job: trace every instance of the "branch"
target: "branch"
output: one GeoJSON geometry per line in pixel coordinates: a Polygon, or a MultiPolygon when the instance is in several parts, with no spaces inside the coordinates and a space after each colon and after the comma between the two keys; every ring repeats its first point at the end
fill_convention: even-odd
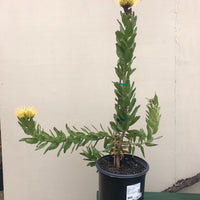
{"type": "Polygon", "coordinates": [[[200,182],[200,173],[196,174],[195,176],[184,179],[179,180],[174,184],[170,187],[162,191],[163,192],[168,192],[172,193],[173,192],[177,192],[185,188],[193,185],[198,182],[200,182]]]}

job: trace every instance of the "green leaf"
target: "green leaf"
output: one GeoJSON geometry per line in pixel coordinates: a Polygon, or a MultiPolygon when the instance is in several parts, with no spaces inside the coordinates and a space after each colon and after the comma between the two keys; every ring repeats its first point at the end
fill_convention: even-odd
{"type": "Polygon", "coordinates": [[[131,115],[131,118],[135,118],[135,116],[140,106],[139,104],[138,106],[136,106],[131,115]]]}
{"type": "Polygon", "coordinates": [[[19,140],[19,142],[26,141],[27,138],[23,138],[19,140]]]}
{"type": "Polygon", "coordinates": [[[57,154],[57,157],[59,157],[61,152],[64,147],[64,143],[63,143],[57,154]]]}
{"type": "Polygon", "coordinates": [[[91,131],[88,127],[84,126],[84,128],[88,130],[88,132],[92,132],[91,131]]]}
{"type": "Polygon", "coordinates": [[[124,36],[124,34],[122,32],[118,31],[116,31],[115,35],[116,33],[116,37],[117,41],[120,41],[124,36]]]}
{"type": "Polygon", "coordinates": [[[145,145],[149,147],[156,146],[157,146],[157,144],[149,143],[150,142],[145,142],[145,145]]]}
{"type": "Polygon", "coordinates": [[[90,125],[95,129],[98,133],[98,129],[93,125],[90,125]]]}
{"type": "Polygon", "coordinates": [[[49,130],[53,138],[54,136],[55,138],[55,136],[51,130],[49,130]]]}
{"type": "Polygon", "coordinates": [[[129,125],[131,126],[137,122],[140,118],[140,116],[136,116],[130,120],[130,124],[129,125]]]}
{"type": "Polygon", "coordinates": [[[108,131],[110,134],[111,137],[113,134],[112,130],[108,127],[108,131]]]}
{"type": "Polygon", "coordinates": [[[118,57],[121,58],[124,56],[124,52],[123,49],[118,45],[120,44],[116,44],[116,52],[118,57]]]}
{"type": "Polygon", "coordinates": [[[81,145],[82,146],[84,146],[90,141],[89,138],[86,138],[81,145]]]}
{"type": "Polygon", "coordinates": [[[155,104],[157,107],[159,103],[158,102],[158,98],[156,94],[155,95],[153,99],[154,104],[155,104]]]}
{"type": "Polygon", "coordinates": [[[102,130],[102,131],[106,132],[103,127],[101,123],[100,122],[100,126],[102,130]]]}
{"type": "Polygon", "coordinates": [[[131,112],[133,108],[134,107],[136,102],[136,98],[132,98],[131,102],[130,103],[128,111],[131,112]]]}
{"type": "Polygon", "coordinates": [[[95,166],[96,163],[94,162],[90,162],[86,165],[91,167],[95,166]]]}
{"type": "Polygon", "coordinates": [[[137,69],[135,68],[129,70],[127,75],[128,77],[132,75],[132,73],[137,69]]]}
{"type": "Polygon", "coordinates": [[[37,146],[35,150],[39,150],[45,147],[48,143],[49,142],[45,142],[43,143],[38,146],[37,146]]]}
{"type": "Polygon", "coordinates": [[[135,146],[132,147],[132,153],[131,151],[132,156],[134,156],[135,150],[135,146]]]}
{"type": "Polygon", "coordinates": [[[120,79],[122,79],[123,75],[120,70],[119,68],[115,67],[115,71],[117,75],[119,78],[120,79]]]}
{"type": "Polygon", "coordinates": [[[74,146],[72,148],[71,152],[72,154],[76,146],[76,144],[74,144],[74,146]]]}
{"type": "Polygon", "coordinates": [[[124,28],[122,24],[119,20],[117,20],[120,26],[120,30],[123,34],[125,32],[124,28]]]}
{"type": "Polygon", "coordinates": [[[36,138],[27,138],[26,137],[25,142],[30,144],[34,144],[38,143],[38,139],[36,138]]]}
{"type": "Polygon", "coordinates": [[[59,131],[55,126],[53,129],[55,132],[58,138],[59,137],[65,137],[65,134],[61,131],[59,131]]]}
{"type": "Polygon", "coordinates": [[[128,153],[131,153],[132,148],[130,144],[128,148],[128,153]]]}
{"type": "Polygon", "coordinates": [[[117,131],[117,127],[115,123],[114,122],[110,122],[110,125],[113,130],[113,131],[117,131]]]}
{"type": "Polygon", "coordinates": [[[110,141],[107,137],[105,137],[104,142],[104,148],[106,148],[110,141]]]}
{"type": "Polygon", "coordinates": [[[137,20],[137,16],[134,15],[134,12],[132,16],[131,14],[131,19],[133,27],[136,25],[137,20]]]}
{"type": "Polygon", "coordinates": [[[133,33],[133,29],[132,26],[128,25],[130,26],[127,26],[125,31],[125,35],[128,39],[133,33]]]}
{"type": "Polygon", "coordinates": [[[135,134],[139,135],[140,133],[140,131],[135,129],[131,130],[126,131],[131,134],[135,134]]]}
{"type": "Polygon", "coordinates": [[[125,27],[128,27],[126,26],[130,25],[129,19],[128,19],[127,15],[121,12],[122,21],[125,27]]]}
{"type": "Polygon", "coordinates": [[[119,92],[122,93],[123,89],[123,85],[122,87],[119,82],[113,82],[114,85],[119,92]]]}
{"type": "Polygon", "coordinates": [[[163,136],[158,136],[160,137],[153,138],[153,140],[161,139],[163,136]]]}
{"type": "Polygon", "coordinates": [[[147,137],[148,141],[152,139],[152,132],[148,125],[147,126],[147,130],[148,132],[147,137]]]}
{"type": "Polygon", "coordinates": [[[143,129],[140,129],[140,132],[139,141],[143,142],[146,138],[146,135],[143,129]]]}
{"type": "Polygon", "coordinates": [[[74,131],[71,130],[67,124],[66,123],[66,128],[67,132],[71,135],[69,136],[74,136],[75,135],[74,131]]]}
{"type": "Polygon", "coordinates": [[[42,134],[46,140],[52,140],[53,137],[48,134],[47,133],[43,131],[42,134]]]}
{"type": "Polygon", "coordinates": [[[81,128],[81,129],[83,132],[88,133],[88,130],[84,128],[81,128]]]}
{"type": "Polygon", "coordinates": [[[133,34],[132,35],[128,41],[127,47],[129,47],[127,48],[133,47],[135,40],[136,34],[137,33],[133,34]]]}
{"type": "Polygon", "coordinates": [[[142,145],[140,148],[140,149],[142,153],[143,157],[145,157],[144,149],[142,145]]]}
{"type": "Polygon", "coordinates": [[[56,143],[52,143],[48,148],[48,150],[53,150],[55,149],[60,145],[56,143]]]}

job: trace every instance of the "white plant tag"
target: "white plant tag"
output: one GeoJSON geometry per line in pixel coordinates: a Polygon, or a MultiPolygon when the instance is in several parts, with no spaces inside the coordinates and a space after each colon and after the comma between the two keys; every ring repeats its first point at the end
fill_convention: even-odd
{"type": "Polygon", "coordinates": [[[127,186],[127,189],[126,200],[137,200],[142,196],[142,192],[141,194],[140,189],[141,183],[137,183],[137,184],[127,186]]]}

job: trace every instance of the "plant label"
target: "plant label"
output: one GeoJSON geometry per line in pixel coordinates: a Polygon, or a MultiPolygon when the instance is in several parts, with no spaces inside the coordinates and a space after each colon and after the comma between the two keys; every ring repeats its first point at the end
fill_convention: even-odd
{"type": "Polygon", "coordinates": [[[137,183],[137,184],[127,186],[127,189],[126,200],[138,200],[142,195],[142,193],[140,191],[141,183],[137,183]]]}

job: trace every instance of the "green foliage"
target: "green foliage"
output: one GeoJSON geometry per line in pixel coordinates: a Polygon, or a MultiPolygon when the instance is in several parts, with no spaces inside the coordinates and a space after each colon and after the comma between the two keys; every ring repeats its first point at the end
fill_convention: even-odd
{"type": "MultiPolygon", "coordinates": [[[[98,151],[95,147],[100,140],[104,140],[104,144],[105,150],[107,146],[112,137],[109,133],[104,131],[103,126],[100,131],[95,127],[93,125],[93,127],[95,131],[91,131],[88,127],[81,128],[81,131],[80,131],[74,127],[72,129],[67,125],[66,124],[66,129],[69,134],[69,136],[67,136],[61,131],[54,127],[52,131],[50,131],[51,135],[42,130],[39,124],[36,127],[36,122],[27,118],[25,119],[19,119],[19,123],[22,128],[26,134],[30,136],[29,138],[23,138],[19,141],[24,141],[27,143],[32,144],[36,144],[36,150],[38,150],[42,149],[46,147],[44,154],[48,151],[56,149],[60,146],[60,148],[57,155],[59,156],[62,151],[65,153],[71,146],[71,152],[72,152],[79,149],[79,147],[83,147],[83,146],[87,145],[87,151],[84,151],[80,154],[87,158],[86,160],[90,159],[91,161],[95,161],[102,155],[100,151],[98,151]]],[[[93,165],[90,162],[89,166],[93,165]]]]}
{"type": "Polygon", "coordinates": [[[115,88],[114,91],[116,96],[115,101],[115,109],[114,120],[110,122],[110,128],[109,126],[106,132],[101,124],[99,129],[98,129],[92,125],[92,129],[85,126],[80,129],[80,130],[75,127],[70,128],[67,124],[66,127],[67,135],[62,131],[54,127],[50,133],[45,132],[31,117],[31,119],[27,118],[19,119],[19,124],[22,128],[25,134],[29,136],[20,140],[30,144],[36,144],[36,150],[45,149],[44,153],[55,149],[59,149],[57,155],[59,156],[61,152],[67,152],[70,148],[71,152],[81,149],[81,154],[88,163],[87,166],[94,166],[97,159],[101,157],[105,153],[113,154],[122,158],[125,152],[134,155],[136,147],[140,149],[144,157],[145,155],[144,146],[150,147],[155,146],[154,140],[161,138],[153,136],[157,133],[160,119],[160,109],[157,95],[155,95],[153,99],[147,99],[148,103],[146,113],[146,131],[142,129],[138,130],[132,127],[141,118],[137,114],[140,107],[136,102],[136,90],[134,81],[129,80],[136,69],[131,66],[135,58],[133,54],[136,46],[135,40],[137,32],[136,21],[137,23],[137,16],[131,12],[125,13],[121,12],[121,23],[118,19],[120,30],[116,31],[116,53],[118,57],[117,67],[114,68],[119,81],[113,83],[115,88]],[[104,146],[98,150],[97,145],[99,143],[104,146]]]}

